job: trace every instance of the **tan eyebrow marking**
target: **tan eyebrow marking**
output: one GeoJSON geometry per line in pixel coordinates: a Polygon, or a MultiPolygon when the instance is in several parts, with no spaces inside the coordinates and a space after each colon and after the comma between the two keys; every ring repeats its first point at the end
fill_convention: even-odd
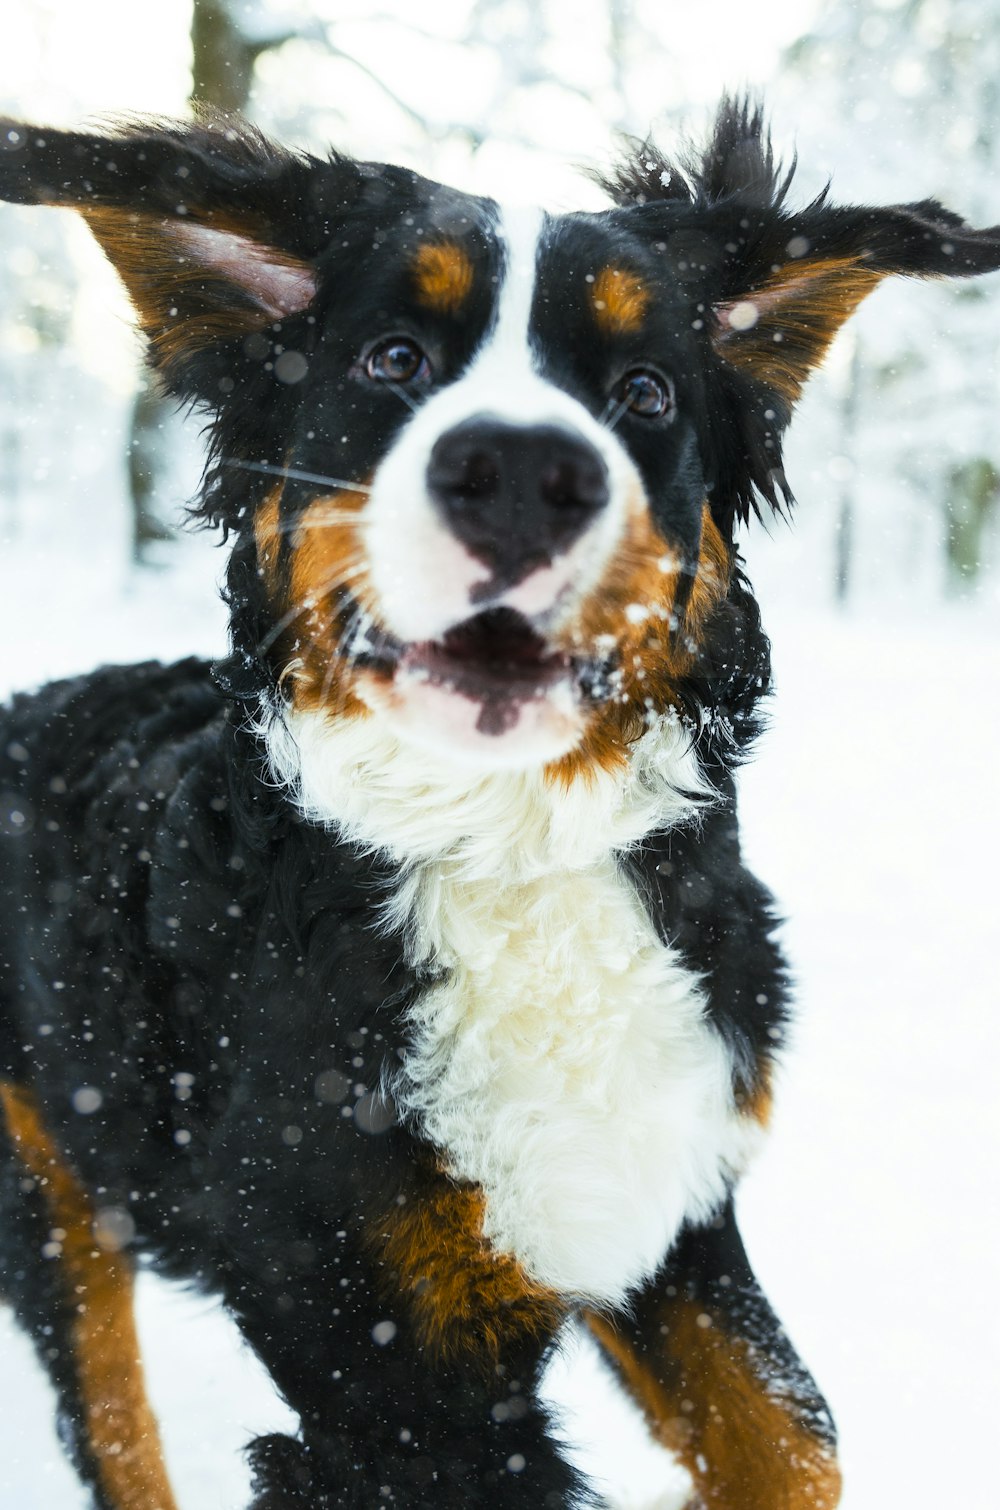
{"type": "Polygon", "coordinates": [[[421,244],[416,254],[413,265],[418,297],[426,305],[437,312],[454,313],[462,306],[471,291],[473,282],[473,265],[467,252],[453,241],[421,244]]]}
{"type": "Polygon", "coordinates": [[[590,290],[592,306],[598,325],[606,335],[632,334],[641,326],[649,301],[649,293],[639,278],[633,273],[608,266],[601,270],[594,280],[590,290]]]}

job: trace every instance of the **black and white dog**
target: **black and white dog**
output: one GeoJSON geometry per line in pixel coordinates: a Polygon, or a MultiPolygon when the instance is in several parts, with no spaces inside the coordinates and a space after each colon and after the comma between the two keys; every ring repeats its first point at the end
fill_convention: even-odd
{"type": "Polygon", "coordinates": [[[596,1500],[555,1449],[533,1392],[540,1366],[568,1318],[582,1317],[660,1439],[689,1470],[694,1504],[716,1510],[832,1510],[840,1496],[831,1418],[755,1283],[734,1222],[733,1189],[764,1132],[788,1002],[768,894],[741,864],[733,781],[769,686],[768,646],[733,537],[753,509],[783,506],[782,434],[804,383],[843,321],[887,273],[967,276],[1000,267],[1000,230],[975,231],[937,204],[789,209],[757,109],[725,101],[703,157],[675,165],[648,144],[605,183],[611,206],[594,214],[514,213],[390,166],[285,153],[241,122],[133,123],[96,135],[0,124],[0,197],[79,210],[126,282],[165,388],[213,415],[211,463],[196,513],[230,538],[231,655],[223,662],[107,668],[17,699],[3,717],[0,960],[0,1282],[54,1379],[73,1458],[102,1510],[174,1510],[143,1383],[130,1307],[136,1258],[219,1294],[301,1420],[301,1435],[254,1442],[255,1510],[579,1506],[596,1500]]]}

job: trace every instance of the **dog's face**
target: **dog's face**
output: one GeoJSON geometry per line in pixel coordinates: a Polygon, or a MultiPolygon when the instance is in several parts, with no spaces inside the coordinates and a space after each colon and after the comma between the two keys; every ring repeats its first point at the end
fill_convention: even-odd
{"type": "Polygon", "coordinates": [[[302,608],[283,639],[292,702],[346,716],[381,717],[407,738],[488,766],[546,763],[583,749],[603,759],[621,747],[627,730],[670,703],[669,677],[687,654],[682,640],[725,592],[729,557],[707,508],[697,432],[704,401],[694,315],[682,291],[660,276],[653,251],[613,217],[547,217],[429,188],[400,223],[371,214],[353,228],[362,247],[377,247],[352,277],[341,274],[343,246],[319,262],[308,350],[281,354],[301,372],[302,402],[282,460],[295,472],[358,481],[354,488],[291,479],[274,488],[257,521],[257,541],[279,617],[302,608]]]}
{"type": "Polygon", "coordinates": [[[617,204],[605,212],[552,217],[461,194],[397,168],[286,155],[245,127],[139,127],[105,138],[11,126],[0,134],[0,196],[78,207],[123,275],[167,386],[214,411],[213,462],[201,508],[238,534],[231,581],[236,657],[293,707],[339,719],[378,719],[402,739],[484,768],[544,766],[564,778],[581,765],[619,765],[645,727],[683,701],[683,683],[704,656],[731,585],[734,522],[784,494],[780,438],[803,384],[842,322],[887,272],[972,274],[1000,264],[996,236],[970,230],[934,202],[885,210],[831,208],[824,199],[790,215],[758,112],[725,103],[704,158],[679,170],[647,146],[606,185],[617,204]]]}

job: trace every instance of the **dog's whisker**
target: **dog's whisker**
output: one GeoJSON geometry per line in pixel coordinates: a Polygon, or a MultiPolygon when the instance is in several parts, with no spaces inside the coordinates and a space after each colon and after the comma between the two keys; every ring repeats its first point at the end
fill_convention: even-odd
{"type": "Polygon", "coordinates": [[[291,467],[280,467],[268,463],[252,462],[227,457],[222,464],[228,467],[260,474],[332,487],[339,490],[346,490],[370,493],[373,489],[368,485],[359,481],[339,478],[291,467]]]}
{"type": "Polygon", "coordinates": [[[601,421],[602,426],[610,432],[614,430],[621,419],[630,406],[630,400],[622,400],[611,410],[610,402],[601,421]],[[608,410],[612,411],[608,417],[608,410]]]}
{"type": "Polygon", "coordinates": [[[414,413],[418,412],[420,405],[406,389],[397,383],[389,385],[392,392],[396,394],[405,405],[414,413]]]}
{"type": "Polygon", "coordinates": [[[316,608],[324,598],[341,584],[361,574],[365,564],[356,560],[351,564],[338,566],[338,570],[312,590],[308,598],[298,601],[289,608],[258,643],[255,648],[258,654],[264,654],[270,649],[285,630],[298,618],[316,608]]]}
{"type": "MultiPolygon", "coordinates": [[[[348,618],[330,654],[320,693],[320,702],[325,705],[339,664],[346,659],[345,650],[351,638],[361,623],[366,612],[358,603],[348,618]]],[[[346,699],[347,691],[346,686],[342,689],[344,701],[346,699]]]]}
{"type": "Polygon", "coordinates": [[[284,536],[294,536],[299,530],[342,529],[357,523],[358,517],[356,512],[335,509],[323,510],[322,517],[316,518],[305,515],[300,517],[281,521],[276,525],[270,526],[268,532],[284,536]]]}

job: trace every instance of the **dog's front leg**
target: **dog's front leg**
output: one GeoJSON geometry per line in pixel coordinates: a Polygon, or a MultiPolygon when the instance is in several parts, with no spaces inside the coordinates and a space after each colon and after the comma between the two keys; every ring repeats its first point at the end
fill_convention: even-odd
{"type": "MultiPolygon", "coordinates": [[[[585,1503],[572,1470],[560,1457],[546,1434],[546,1418],[533,1393],[540,1366],[565,1313],[561,1299],[531,1282],[514,1260],[494,1252],[482,1235],[482,1199],[476,1188],[451,1181],[428,1160],[410,1166],[400,1187],[333,1219],[285,1179],[249,1193],[228,1233],[227,1298],[242,1328],[302,1423],[301,1439],[264,1437],[252,1447],[258,1510],[327,1510],[388,1504],[415,1510],[448,1510],[480,1505],[498,1510],[551,1510],[585,1503]]],[[[388,1138],[411,1143],[401,1130],[388,1138]]]]}
{"type": "Polygon", "coordinates": [[[747,1261],[730,1200],[715,1222],[685,1230],[658,1278],[637,1297],[628,1315],[612,1319],[589,1313],[587,1323],[621,1379],[644,1412],[653,1433],[687,1468],[695,1485],[697,1510],[833,1510],[840,1500],[840,1474],[836,1463],[834,1427],[826,1406],[761,1291],[747,1261]]]}

